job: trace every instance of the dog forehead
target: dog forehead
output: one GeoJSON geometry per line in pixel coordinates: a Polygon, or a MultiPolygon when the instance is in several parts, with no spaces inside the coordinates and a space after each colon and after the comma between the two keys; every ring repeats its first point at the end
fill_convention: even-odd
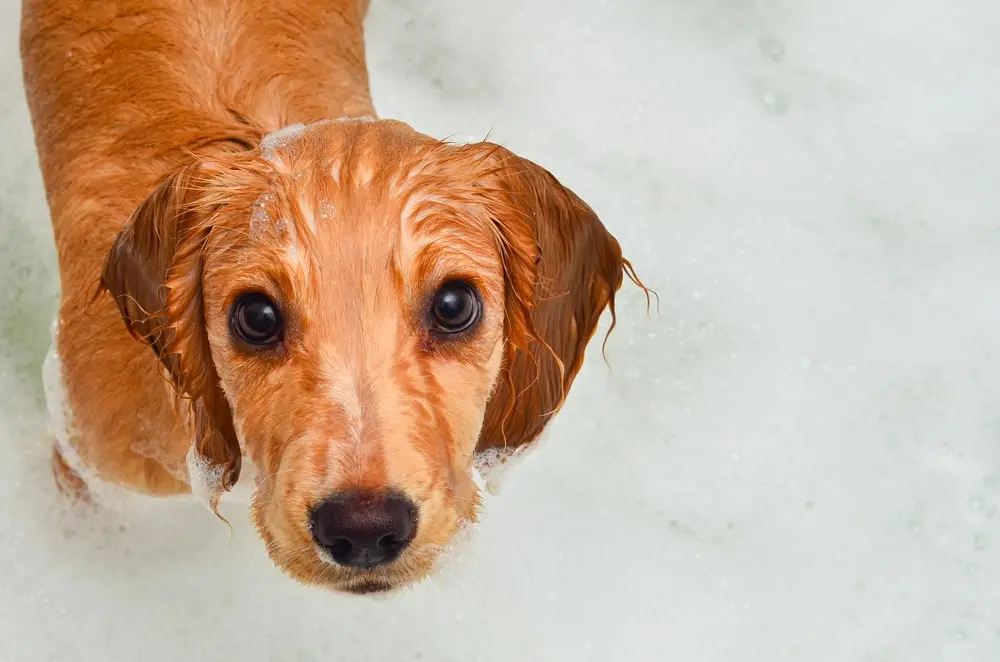
{"type": "Polygon", "coordinates": [[[244,264],[254,264],[299,292],[370,290],[373,281],[414,293],[427,283],[451,276],[478,276],[491,281],[501,279],[501,262],[481,189],[475,188],[473,171],[456,154],[455,148],[417,133],[402,123],[367,119],[351,119],[292,125],[268,135],[262,142],[258,162],[267,173],[248,214],[249,232],[242,236],[250,239],[244,264]]]}
{"type": "Polygon", "coordinates": [[[483,219],[483,188],[477,188],[475,168],[469,168],[453,147],[422,135],[401,122],[356,118],[290,125],[265,137],[261,144],[261,156],[272,172],[271,184],[254,205],[250,231],[273,225],[283,231],[285,221],[302,221],[305,229],[315,235],[347,232],[362,236],[374,231],[373,241],[383,241],[400,230],[412,239],[422,235],[430,239],[446,234],[461,244],[463,235],[453,233],[457,225],[465,225],[464,237],[472,239],[477,230],[488,230],[490,224],[483,219]]]}
{"type": "Polygon", "coordinates": [[[381,166],[397,164],[417,153],[422,146],[436,142],[401,122],[363,116],[323,120],[307,124],[299,123],[286,126],[265,136],[260,143],[261,156],[280,172],[296,171],[318,165],[331,165],[335,163],[348,167],[381,166]]]}
{"type": "MultiPolygon", "coordinates": [[[[403,123],[367,118],[344,118],[308,124],[294,124],[267,135],[261,142],[260,159],[270,173],[270,184],[257,201],[252,220],[269,221],[276,213],[280,216],[295,212],[304,217],[307,229],[315,233],[319,232],[318,221],[346,223],[350,231],[358,231],[358,222],[370,222],[375,215],[390,216],[412,192],[414,177],[435,160],[436,150],[427,148],[440,143],[418,133],[403,123]],[[275,203],[286,207],[285,211],[273,209],[275,203]]],[[[259,224],[251,222],[251,231],[259,224]]]]}
{"type": "MultiPolygon", "coordinates": [[[[404,125],[365,118],[344,118],[308,124],[293,124],[265,136],[261,143],[258,164],[265,172],[266,185],[258,191],[249,216],[249,235],[255,241],[299,244],[304,233],[315,238],[332,232],[346,239],[345,234],[364,235],[378,217],[385,216],[391,197],[385,189],[390,172],[375,182],[376,174],[402,167],[418,149],[417,142],[406,138],[417,134],[404,125]]],[[[387,228],[383,226],[377,230],[383,236],[387,228]]]]}

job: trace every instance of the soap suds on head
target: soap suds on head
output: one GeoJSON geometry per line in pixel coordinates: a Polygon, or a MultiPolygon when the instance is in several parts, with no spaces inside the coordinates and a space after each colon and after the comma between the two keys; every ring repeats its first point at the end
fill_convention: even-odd
{"type": "Polygon", "coordinates": [[[306,130],[306,125],[301,123],[297,123],[285,127],[266,135],[262,140],[260,145],[264,158],[274,162],[275,158],[274,152],[285,147],[289,144],[299,139],[306,130]]]}
{"type": "Polygon", "coordinates": [[[273,202],[275,198],[273,193],[268,192],[261,195],[254,204],[250,221],[250,235],[252,239],[259,238],[273,222],[273,220],[266,207],[273,202]]]}
{"type": "Polygon", "coordinates": [[[335,219],[336,215],[336,206],[329,200],[324,199],[320,201],[319,216],[321,220],[328,221],[335,219]]]}
{"type": "MultiPolygon", "coordinates": [[[[323,120],[309,124],[296,123],[277,130],[265,136],[260,143],[261,156],[277,170],[290,174],[293,169],[292,160],[296,157],[295,146],[308,132],[316,128],[333,123],[352,122],[375,122],[375,117],[343,117],[333,120],[323,120]]],[[[256,238],[268,228],[277,227],[280,232],[285,224],[280,218],[275,220],[273,208],[270,212],[268,208],[274,201],[275,195],[272,191],[262,195],[255,204],[251,214],[250,227],[251,237],[256,238]]],[[[318,211],[306,203],[301,206],[308,227],[315,233],[317,226],[317,220],[331,220],[335,215],[335,210],[329,202],[323,202],[318,211]]],[[[339,184],[339,163],[329,163],[331,178],[339,184]]],[[[374,173],[370,168],[361,172],[359,181],[363,184],[369,182],[374,173]]],[[[302,180],[303,172],[294,173],[294,180],[302,180]]]]}
{"type": "Polygon", "coordinates": [[[309,124],[297,123],[289,125],[268,134],[261,140],[260,147],[264,158],[273,162],[278,162],[276,151],[287,148],[302,137],[308,130],[335,122],[359,122],[370,123],[377,120],[371,116],[363,116],[353,117],[344,116],[331,120],[322,120],[309,124]]]}

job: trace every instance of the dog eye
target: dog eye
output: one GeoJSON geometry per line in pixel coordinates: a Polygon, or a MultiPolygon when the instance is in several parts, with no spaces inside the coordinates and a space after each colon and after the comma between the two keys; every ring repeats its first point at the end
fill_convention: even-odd
{"type": "Polygon", "coordinates": [[[240,296],[232,307],[231,316],[231,327],[234,334],[243,341],[249,344],[257,346],[268,346],[273,345],[280,341],[282,336],[282,320],[277,304],[263,294],[253,293],[240,296]]]}
{"type": "Polygon", "coordinates": [[[432,303],[431,312],[433,323],[437,330],[447,333],[458,333],[469,329],[478,321],[481,311],[481,305],[478,295],[471,285],[462,281],[450,281],[441,286],[435,295],[432,303]]]}

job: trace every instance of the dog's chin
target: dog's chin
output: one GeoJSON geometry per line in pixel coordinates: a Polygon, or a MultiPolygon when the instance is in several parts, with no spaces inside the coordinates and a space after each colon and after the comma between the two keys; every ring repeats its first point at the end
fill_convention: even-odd
{"type": "Polygon", "coordinates": [[[381,572],[377,570],[358,573],[349,578],[342,578],[327,584],[327,588],[337,592],[353,595],[376,597],[390,597],[416,585],[427,579],[429,573],[405,573],[381,572]]]}
{"type": "Polygon", "coordinates": [[[374,579],[372,580],[364,580],[352,583],[338,588],[339,591],[353,595],[377,597],[389,596],[399,591],[410,584],[406,583],[392,583],[374,579]]]}

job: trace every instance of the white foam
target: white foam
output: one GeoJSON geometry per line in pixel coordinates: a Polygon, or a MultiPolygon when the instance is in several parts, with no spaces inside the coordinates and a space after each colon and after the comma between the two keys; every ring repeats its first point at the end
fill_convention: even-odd
{"type": "MultiPolygon", "coordinates": [[[[103,479],[98,472],[83,461],[73,441],[77,433],[73,425],[73,411],[67,398],[62,374],[62,364],[58,349],[58,320],[51,324],[51,343],[42,366],[42,379],[46,402],[46,425],[55,442],[64,461],[86,484],[92,499],[103,507],[120,508],[138,499],[143,500],[149,498],[130,489],[103,479]]],[[[192,493],[196,499],[210,506],[215,496],[221,496],[222,502],[245,505],[249,503],[255,487],[258,471],[249,458],[244,457],[240,479],[230,491],[220,494],[222,470],[211,466],[196,452],[193,444],[186,457],[186,472],[180,467],[171,467],[154,452],[155,439],[145,445],[133,444],[132,450],[157,461],[179,480],[190,481],[192,493]]]]}
{"type": "Polygon", "coordinates": [[[219,502],[240,505],[249,505],[258,485],[259,470],[248,457],[244,456],[238,481],[229,491],[222,491],[223,468],[212,465],[196,450],[196,446],[193,442],[187,455],[187,464],[192,494],[197,500],[211,509],[219,502]]]}
{"type": "Polygon", "coordinates": [[[272,160],[274,151],[285,147],[291,142],[298,140],[306,130],[307,126],[302,123],[295,123],[287,126],[266,135],[262,140],[260,146],[265,158],[272,160]]]}
{"type": "Polygon", "coordinates": [[[50,346],[42,365],[42,380],[46,403],[45,418],[46,426],[64,462],[86,485],[91,499],[104,507],[120,506],[131,499],[133,493],[129,490],[101,478],[96,470],[85,463],[76,448],[74,441],[77,435],[73,420],[73,410],[66,393],[58,344],[59,321],[57,317],[50,326],[50,346]]]}
{"type": "Polygon", "coordinates": [[[527,446],[521,446],[513,449],[503,448],[492,448],[476,453],[473,460],[473,467],[482,482],[484,488],[489,492],[495,494],[499,491],[502,476],[506,473],[511,463],[516,463],[517,459],[525,454],[527,446]]]}
{"type": "Polygon", "coordinates": [[[496,495],[502,487],[502,480],[511,467],[517,465],[529,454],[538,448],[539,444],[543,443],[548,435],[548,427],[534,441],[514,448],[494,447],[475,453],[473,460],[473,467],[488,492],[496,495]]]}
{"type": "Polygon", "coordinates": [[[45,422],[50,432],[60,446],[61,452],[66,445],[66,450],[70,450],[68,442],[71,435],[72,410],[67,400],[62,373],[62,364],[58,349],[58,332],[59,322],[57,317],[50,325],[50,347],[43,362],[42,371],[43,388],[46,399],[45,422]]]}
{"type": "Polygon", "coordinates": [[[266,207],[273,202],[275,197],[272,192],[265,192],[255,201],[251,215],[249,229],[251,239],[259,239],[268,227],[272,226],[274,222],[266,207]]]}
{"type": "Polygon", "coordinates": [[[332,201],[324,199],[320,201],[319,214],[319,219],[326,221],[331,221],[336,218],[336,207],[332,201]]]}
{"type": "Polygon", "coordinates": [[[198,452],[196,445],[193,441],[187,455],[187,465],[192,495],[199,501],[214,511],[223,493],[222,490],[223,468],[212,464],[198,452]]]}
{"type": "Polygon", "coordinates": [[[289,125],[265,135],[260,144],[263,157],[273,162],[278,162],[277,151],[285,149],[300,139],[310,130],[332,123],[354,122],[367,123],[376,122],[376,117],[366,115],[353,117],[343,116],[333,119],[325,119],[307,124],[301,123],[296,123],[289,125]]]}

